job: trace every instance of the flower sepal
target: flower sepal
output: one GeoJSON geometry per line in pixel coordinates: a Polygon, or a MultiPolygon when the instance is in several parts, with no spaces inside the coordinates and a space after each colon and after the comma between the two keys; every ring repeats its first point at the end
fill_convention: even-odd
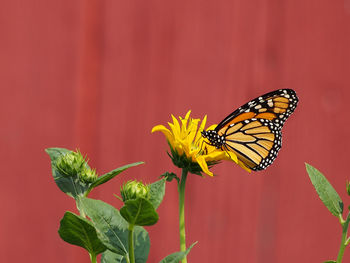
{"type": "Polygon", "coordinates": [[[170,172],[166,172],[164,173],[159,177],[162,178],[166,178],[164,179],[168,182],[170,182],[174,179],[177,179],[175,180],[179,183],[180,182],[180,178],[174,173],[170,172]]]}
{"type": "Polygon", "coordinates": [[[168,154],[172,161],[174,165],[182,169],[185,169],[191,173],[194,174],[202,176],[202,169],[198,163],[197,162],[193,162],[192,159],[189,158],[185,155],[187,154],[180,154],[175,150],[172,147],[169,142],[169,144],[171,152],[171,155],[169,152],[168,154]]]}

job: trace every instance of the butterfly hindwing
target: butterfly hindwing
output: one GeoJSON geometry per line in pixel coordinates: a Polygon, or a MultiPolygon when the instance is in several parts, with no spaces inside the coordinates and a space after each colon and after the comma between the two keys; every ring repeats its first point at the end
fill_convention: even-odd
{"type": "Polygon", "coordinates": [[[282,143],[281,129],[275,125],[275,123],[269,120],[259,119],[251,119],[249,120],[245,120],[235,124],[226,130],[225,139],[225,144],[223,144],[223,148],[236,154],[239,159],[249,168],[253,170],[262,170],[268,167],[275,159],[279,150],[280,150],[282,143]]]}

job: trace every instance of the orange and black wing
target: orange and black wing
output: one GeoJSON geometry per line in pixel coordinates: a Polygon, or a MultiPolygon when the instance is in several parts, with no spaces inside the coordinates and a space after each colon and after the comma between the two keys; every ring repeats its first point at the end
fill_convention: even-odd
{"type": "Polygon", "coordinates": [[[282,137],[281,130],[285,121],[293,112],[297,106],[298,100],[295,91],[288,89],[282,89],[265,94],[251,101],[239,108],[223,120],[215,129],[218,135],[224,137],[225,141],[221,148],[234,152],[243,163],[252,170],[262,170],[267,168],[275,159],[282,144],[282,137]]]}

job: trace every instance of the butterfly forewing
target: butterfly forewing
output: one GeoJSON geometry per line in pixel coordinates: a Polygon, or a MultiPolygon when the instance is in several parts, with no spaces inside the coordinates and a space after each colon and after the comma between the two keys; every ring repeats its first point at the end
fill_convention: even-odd
{"type": "Polygon", "coordinates": [[[296,107],[298,102],[298,99],[294,90],[288,89],[281,89],[266,94],[256,98],[245,104],[226,117],[223,121],[218,124],[215,130],[218,131],[223,128],[227,127],[231,124],[237,123],[241,121],[255,118],[260,119],[275,120],[283,123],[292,114],[296,107]]]}

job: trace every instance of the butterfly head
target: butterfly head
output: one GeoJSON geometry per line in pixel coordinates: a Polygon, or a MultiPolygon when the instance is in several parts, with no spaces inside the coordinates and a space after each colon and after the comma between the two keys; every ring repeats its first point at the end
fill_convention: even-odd
{"type": "Polygon", "coordinates": [[[217,148],[217,149],[221,149],[223,145],[225,142],[225,138],[224,136],[220,136],[217,132],[218,131],[213,130],[209,130],[207,131],[203,131],[201,132],[202,136],[203,137],[208,139],[209,140],[209,144],[217,148]]]}

